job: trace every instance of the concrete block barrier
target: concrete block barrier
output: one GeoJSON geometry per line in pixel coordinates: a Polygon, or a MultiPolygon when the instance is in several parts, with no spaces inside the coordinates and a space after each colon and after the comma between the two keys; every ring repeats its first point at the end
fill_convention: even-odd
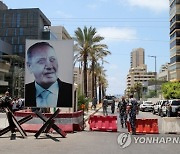
{"type": "Polygon", "coordinates": [[[162,133],[178,133],[179,135],[180,131],[180,117],[163,117],[162,120],[162,133]]]}

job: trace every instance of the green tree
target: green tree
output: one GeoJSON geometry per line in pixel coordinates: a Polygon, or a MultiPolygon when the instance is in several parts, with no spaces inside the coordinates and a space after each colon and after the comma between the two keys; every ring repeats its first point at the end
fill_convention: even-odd
{"type": "Polygon", "coordinates": [[[96,28],[89,27],[88,29],[86,26],[82,29],[78,27],[76,31],[75,29],[75,38],[74,38],[76,42],[75,47],[75,53],[76,51],[75,58],[75,63],[76,61],[80,62],[83,68],[84,84],[84,92],[86,97],[87,95],[87,74],[88,62],[88,58],[93,47],[94,46],[100,42],[100,41],[104,39],[104,38],[98,35],[97,34],[96,28]]]}
{"type": "Polygon", "coordinates": [[[104,97],[105,96],[105,92],[108,85],[108,81],[106,80],[106,76],[105,71],[107,70],[104,70],[103,66],[100,66],[100,64],[97,64],[96,67],[96,76],[98,79],[98,85],[99,89],[98,87],[99,91],[99,100],[100,104],[103,96],[104,97]]]}
{"type": "Polygon", "coordinates": [[[85,106],[85,110],[88,110],[89,103],[89,99],[86,97],[84,96],[86,95],[79,95],[78,98],[78,110],[82,110],[81,105],[84,104],[85,106]]]}
{"type": "Polygon", "coordinates": [[[142,95],[142,84],[138,82],[134,84],[134,88],[137,94],[137,95],[139,101],[142,95]]]}
{"type": "Polygon", "coordinates": [[[180,99],[180,82],[166,82],[168,83],[164,83],[162,86],[162,93],[165,99],[180,99]]]}
{"type": "Polygon", "coordinates": [[[90,60],[91,64],[92,80],[92,97],[96,96],[95,95],[96,89],[96,80],[97,82],[96,76],[97,78],[96,72],[96,70],[97,72],[96,67],[98,67],[99,63],[98,62],[100,59],[102,62],[102,63],[107,61],[104,61],[104,57],[105,57],[109,54],[111,54],[111,52],[105,49],[109,48],[106,46],[108,45],[102,44],[96,44],[94,45],[93,46],[90,52],[90,60]]]}

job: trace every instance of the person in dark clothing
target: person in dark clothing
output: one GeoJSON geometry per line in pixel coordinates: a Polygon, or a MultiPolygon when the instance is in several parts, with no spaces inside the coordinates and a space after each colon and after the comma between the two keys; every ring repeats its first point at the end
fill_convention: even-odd
{"type": "Polygon", "coordinates": [[[93,97],[92,101],[91,110],[93,107],[95,111],[96,109],[97,101],[96,97],[93,97]]]}
{"type": "Polygon", "coordinates": [[[138,104],[135,98],[134,99],[132,94],[130,95],[129,106],[130,106],[129,111],[129,120],[132,132],[132,135],[135,135],[136,133],[136,115],[138,112],[138,104]]]}
{"type": "Polygon", "coordinates": [[[111,105],[111,109],[113,115],[114,114],[115,108],[115,99],[114,98],[111,105]]]}
{"type": "Polygon", "coordinates": [[[122,129],[124,126],[124,124],[127,129],[127,116],[128,118],[127,111],[127,103],[125,99],[125,97],[122,97],[121,101],[118,103],[119,115],[122,129]]]}
{"type": "Polygon", "coordinates": [[[6,109],[6,114],[8,119],[9,125],[9,126],[13,126],[11,128],[11,133],[14,133],[15,132],[14,125],[15,125],[12,118],[12,114],[9,112],[13,112],[12,109],[12,99],[9,95],[9,92],[7,91],[6,90],[5,94],[1,99],[1,101],[0,106],[6,109]]]}
{"type": "Polygon", "coordinates": [[[107,110],[108,105],[108,101],[104,95],[102,107],[103,107],[103,114],[104,116],[108,115],[107,110]]]}

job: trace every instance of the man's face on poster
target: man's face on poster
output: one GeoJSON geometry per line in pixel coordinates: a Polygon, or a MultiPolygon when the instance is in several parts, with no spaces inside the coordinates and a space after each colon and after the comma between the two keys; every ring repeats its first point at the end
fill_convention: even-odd
{"type": "Polygon", "coordinates": [[[35,80],[39,85],[45,88],[47,88],[55,82],[56,82],[57,79],[58,63],[54,49],[48,46],[44,46],[40,48],[35,48],[32,52],[31,58],[29,58],[28,63],[28,67],[31,73],[32,72],[34,74],[35,80]]]}

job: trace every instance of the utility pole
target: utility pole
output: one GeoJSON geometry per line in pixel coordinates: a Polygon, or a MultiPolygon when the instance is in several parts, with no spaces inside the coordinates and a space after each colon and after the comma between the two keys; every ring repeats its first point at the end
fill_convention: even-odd
{"type": "Polygon", "coordinates": [[[155,95],[157,98],[157,78],[156,65],[156,56],[147,56],[150,57],[154,58],[155,62],[155,95]]]}

